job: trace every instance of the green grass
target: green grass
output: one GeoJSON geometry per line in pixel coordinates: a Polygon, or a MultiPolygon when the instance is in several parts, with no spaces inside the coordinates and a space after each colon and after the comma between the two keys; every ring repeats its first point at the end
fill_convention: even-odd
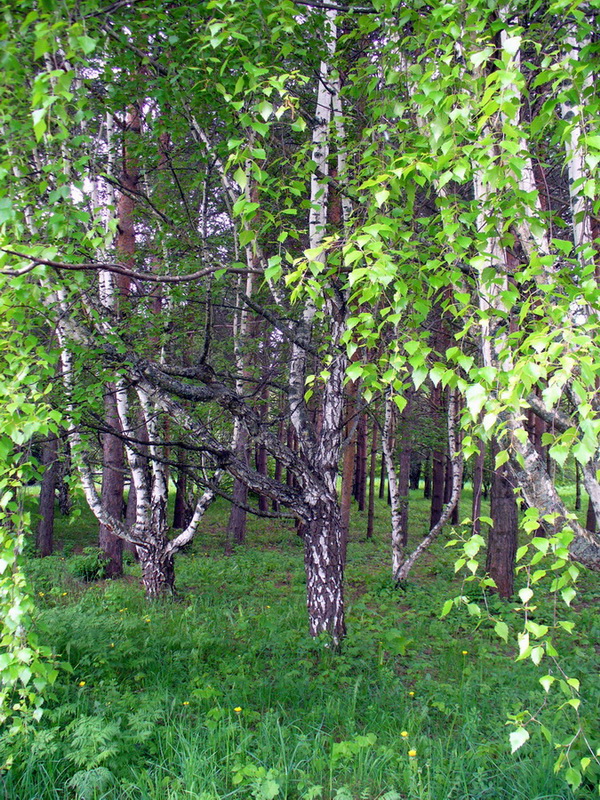
{"type": "MultiPolygon", "coordinates": [[[[537,679],[545,673],[528,662],[514,663],[515,648],[500,641],[486,620],[478,622],[461,609],[440,621],[442,602],[462,590],[452,565],[456,556],[440,542],[427,555],[406,587],[395,589],[389,579],[388,509],[378,504],[375,540],[364,541],[365,516],[353,514],[347,572],[348,637],[339,655],[307,636],[301,542],[288,523],[250,520],[247,543],[228,558],[224,553],[227,505],[219,502],[212,507],[190,552],[176,559],[180,601],[148,604],[140,588],[137,564],[122,581],[83,583],[68,570],[83,547],[94,542],[97,527],[86,509],[72,522],[57,518],[57,540],[62,547],[53,558],[29,560],[28,570],[39,605],[43,636],[67,667],[47,701],[47,711],[39,726],[0,740],[0,797],[10,800],[188,800],[296,798],[466,800],[571,800],[574,796],[552,769],[555,751],[534,726],[531,741],[513,756],[508,745],[507,715],[544,706],[544,693],[537,679]]],[[[570,616],[579,621],[576,641],[566,635],[556,644],[569,650],[567,664],[585,685],[581,717],[590,737],[599,737],[593,727],[600,716],[597,676],[600,627],[593,610],[600,593],[597,578],[587,575],[570,616]]],[[[560,741],[575,721],[566,710],[557,713],[550,702],[538,715],[560,741]]],[[[415,492],[411,498],[411,536],[414,545],[425,531],[429,505],[415,492]]],[[[491,599],[492,607],[509,621],[517,615],[513,606],[491,599]]],[[[590,784],[579,789],[577,799],[595,795],[590,784]]],[[[551,604],[539,606],[540,619],[553,613],[551,604]]]]}

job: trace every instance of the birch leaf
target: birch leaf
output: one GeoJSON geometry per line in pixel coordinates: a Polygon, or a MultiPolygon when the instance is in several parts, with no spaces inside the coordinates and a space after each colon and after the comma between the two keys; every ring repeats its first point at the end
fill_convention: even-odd
{"type": "Polygon", "coordinates": [[[511,746],[511,752],[514,753],[527,742],[530,737],[529,732],[524,728],[519,728],[512,732],[509,737],[511,746]]]}

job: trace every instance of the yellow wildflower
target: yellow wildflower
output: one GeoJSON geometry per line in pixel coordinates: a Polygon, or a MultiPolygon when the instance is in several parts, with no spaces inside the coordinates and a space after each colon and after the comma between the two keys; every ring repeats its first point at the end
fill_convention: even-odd
{"type": "Polygon", "coordinates": [[[463,650],[462,653],[462,655],[467,655],[468,653],[468,651],[467,650],[463,650]]]}
{"type": "Polygon", "coordinates": [[[189,701],[183,701],[182,705],[183,704],[185,706],[189,705],[189,701]]]}
{"type": "Polygon", "coordinates": [[[411,757],[416,757],[417,753],[416,750],[413,749],[408,751],[408,756],[411,757]]]}
{"type": "Polygon", "coordinates": [[[408,732],[406,731],[402,731],[400,735],[405,738],[408,737],[408,732]]]}
{"type": "Polygon", "coordinates": [[[86,684],[86,682],[82,680],[83,681],[80,681],[78,685],[81,687],[85,686],[86,684]]]}
{"type": "Polygon", "coordinates": [[[242,708],[238,706],[233,709],[235,713],[240,713],[242,710],[242,708]]]}
{"type": "Polygon", "coordinates": [[[415,693],[414,691],[409,691],[408,695],[411,697],[414,697],[415,693]]]}

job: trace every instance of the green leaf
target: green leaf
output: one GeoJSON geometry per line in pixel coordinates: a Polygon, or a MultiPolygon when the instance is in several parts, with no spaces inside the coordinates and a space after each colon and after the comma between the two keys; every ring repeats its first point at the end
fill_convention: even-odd
{"type": "Polygon", "coordinates": [[[241,190],[244,190],[248,182],[247,173],[239,166],[233,175],[234,180],[236,181],[239,186],[241,190]]]}
{"type": "Polygon", "coordinates": [[[466,389],[465,396],[467,406],[473,418],[477,418],[489,397],[489,391],[484,388],[481,384],[473,384],[466,389]]]}
{"type": "Polygon", "coordinates": [[[76,38],[76,40],[80,46],[83,52],[87,55],[94,51],[98,42],[98,40],[89,37],[85,35],[76,38]]]}
{"type": "Polygon", "coordinates": [[[443,606],[442,611],[440,617],[442,618],[448,615],[449,613],[452,609],[453,605],[453,601],[451,600],[446,600],[443,606]]]}
{"type": "Polygon", "coordinates": [[[506,642],[508,641],[508,634],[509,632],[508,625],[503,621],[500,620],[496,622],[494,629],[497,635],[506,642]]]}
{"type": "Polygon", "coordinates": [[[526,728],[520,727],[511,733],[509,737],[511,748],[511,752],[514,753],[519,749],[527,742],[530,737],[530,735],[526,728]]]}

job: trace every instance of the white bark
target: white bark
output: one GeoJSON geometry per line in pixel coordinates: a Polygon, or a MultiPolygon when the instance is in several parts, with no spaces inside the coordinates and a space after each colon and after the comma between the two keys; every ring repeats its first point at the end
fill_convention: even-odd
{"type": "Polygon", "coordinates": [[[392,575],[396,576],[402,564],[404,554],[401,505],[399,499],[398,480],[394,460],[394,428],[395,410],[392,392],[387,390],[385,400],[385,411],[382,441],[383,452],[388,479],[391,505],[391,538],[392,560],[392,575]]]}

